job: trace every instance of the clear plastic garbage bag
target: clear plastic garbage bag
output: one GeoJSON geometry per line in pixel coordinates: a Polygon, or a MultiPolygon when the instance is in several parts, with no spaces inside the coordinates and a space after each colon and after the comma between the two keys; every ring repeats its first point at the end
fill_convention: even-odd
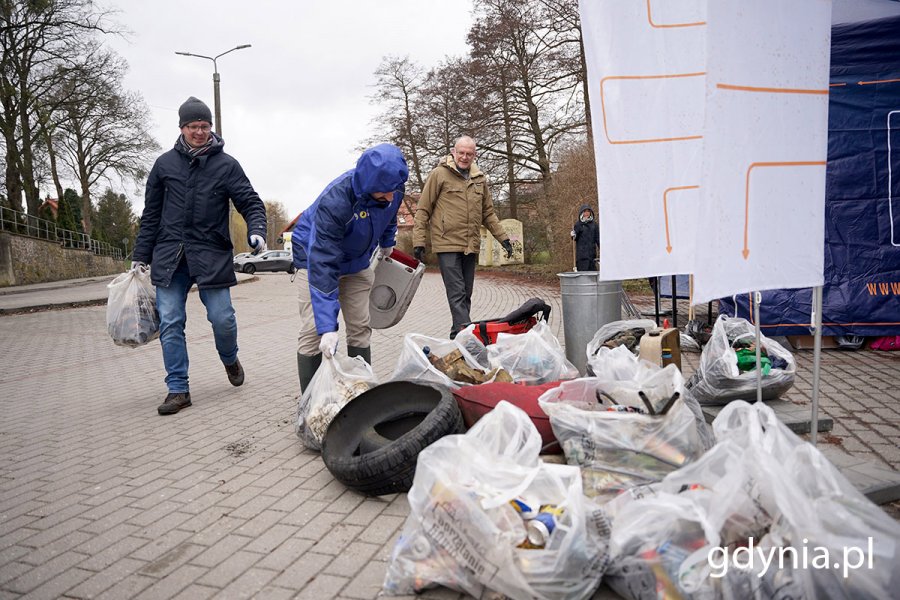
{"type": "Polygon", "coordinates": [[[739,401],[724,408],[712,426],[719,442],[700,459],[677,471],[617,509],[610,546],[614,560],[604,580],[623,597],[642,600],[659,597],[721,598],[892,599],[900,587],[900,525],[857,491],[817,449],[804,442],[778,420],[771,408],[759,403],[752,405],[739,401]]]}
{"type": "Polygon", "coordinates": [[[130,270],[121,274],[108,284],[107,324],[108,332],[116,345],[131,347],[142,346],[159,337],[159,316],[156,306],[156,291],[151,282],[149,268],[139,270],[130,270]]]}
{"type": "Polygon", "coordinates": [[[609,526],[603,510],[583,496],[579,469],[573,466],[543,463],[539,458],[541,438],[527,414],[503,400],[465,434],[446,436],[420,452],[413,485],[408,494],[411,511],[392,554],[383,590],[390,595],[413,594],[438,584],[481,598],[493,592],[512,598],[561,599],[589,597],[596,588],[607,565],[606,538],[609,526]],[[544,505],[543,514],[553,514],[552,525],[542,547],[526,547],[531,518],[527,511],[544,505]]]}
{"type": "Polygon", "coordinates": [[[320,452],[322,441],[329,425],[336,415],[349,401],[378,384],[377,379],[370,365],[361,357],[347,357],[340,354],[332,357],[323,357],[321,364],[299,400],[295,428],[296,433],[306,447],[320,452]]]}
{"type": "Polygon", "coordinates": [[[449,374],[437,368],[430,360],[448,356],[455,352],[460,354],[456,370],[461,375],[465,372],[484,378],[484,383],[492,380],[489,370],[470,354],[468,348],[474,348],[470,343],[462,343],[467,340],[454,340],[435,338],[413,333],[405,334],[402,349],[390,380],[416,380],[437,383],[456,390],[462,385],[471,385],[472,382],[452,379],[453,371],[449,374]]]}
{"type": "Polygon", "coordinates": [[[636,355],[638,354],[640,338],[649,331],[657,327],[655,321],[647,319],[635,319],[615,321],[601,326],[588,344],[586,350],[588,363],[606,343],[618,336],[623,336],[615,342],[615,347],[624,346],[636,355]]]}
{"type": "MultiPolygon", "coordinates": [[[[757,398],[757,373],[755,369],[741,373],[738,366],[738,355],[733,346],[755,341],[755,327],[745,319],[721,315],[715,322],[710,340],[703,348],[698,369],[687,385],[701,405],[721,405],[739,399],[751,401],[757,398]]],[[[796,362],[792,354],[774,340],[761,335],[761,345],[770,359],[771,368],[763,374],[761,382],[763,400],[776,399],[793,386],[796,369],[796,362]]]]}
{"type": "MultiPolygon", "coordinates": [[[[662,480],[666,475],[699,458],[715,442],[695,400],[685,392],[681,374],[673,364],[663,368],[633,358],[636,370],[631,379],[613,380],[585,378],[564,382],[558,387],[547,391],[539,399],[540,408],[549,415],[551,426],[565,453],[567,463],[581,467],[585,493],[601,502],[607,502],[628,489],[662,480]],[[665,414],[650,414],[647,401],[655,413],[663,413],[667,404],[671,403],[665,414]]],[[[624,348],[616,348],[613,353],[631,354],[624,348]]]]}
{"type": "Polygon", "coordinates": [[[567,360],[558,340],[553,335],[545,321],[539,321],[533,328],[523,334],[513,334],[499,333],[496,343],[487,346],[488,359],[492,367],[505,369],[516,383],[522,383],[530,385],[538,385],[552,381],[573,379],[579,376],[578,370],[567,360]]]}

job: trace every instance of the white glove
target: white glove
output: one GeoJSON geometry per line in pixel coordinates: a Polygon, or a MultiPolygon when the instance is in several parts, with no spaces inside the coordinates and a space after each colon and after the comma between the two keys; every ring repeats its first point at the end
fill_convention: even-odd
{"type": "Polygon", "coordinates": [[[570,235],[573,240],[576,239],[576,233],[574,229],[572,231],[571,229],[570,235]]]}
{"type": "Polygon", "coordinates": [[[138,261],[132,261],[131,269],[130,270],[134,272],[145,271],[149,270],[149,265],[146,263],[138,261]]]}
{"type": "Polygon", "coordinates": [[[384,247],[379,250],[381,259],[385,259],[389,257],[393,251],[394,247],[392,246],[388,246],[390,247],[384,247]]]}
{"type": "Polygon", "coordinates": [[[267,251],[267,245],[265,239],[261,236],[257,234],[254,234],[249,237],[249,244],[254,250],[254,254],[258,254],[267,251]]]}
{"type": "Polygon", "coordinates": [[[339,336],[337,332],[327,332],[321,336],[319,348],[325,357],[330,358],[334,356],[339,342],[339,336]]]}

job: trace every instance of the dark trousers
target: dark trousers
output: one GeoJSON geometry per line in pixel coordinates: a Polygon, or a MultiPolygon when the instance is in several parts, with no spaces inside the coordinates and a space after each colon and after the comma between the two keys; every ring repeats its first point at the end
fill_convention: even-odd
{"type": "Polygon", "coordinates": [[[439,265],[445,288],[452,319],[451,336],[455,335],[463,326],[471,321],[470,312],[475,272],[478,258],[478,254],[465,254],[461,252],[442,252],[437,254],[439,265]]]}
{"type": "Polygon", "coordinates": [[[587,259],[583,259],[579,258],[576,262],[576,267],[578,272],[584,272],[597,271],[595,260],[592,258],[587,259]]]}

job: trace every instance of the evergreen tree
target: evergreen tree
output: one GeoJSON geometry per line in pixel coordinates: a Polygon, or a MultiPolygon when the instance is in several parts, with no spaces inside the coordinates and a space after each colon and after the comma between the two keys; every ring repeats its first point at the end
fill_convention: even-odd
{"type": "Polygon", "coordinates": [[[74,190],[67,188],[64,192],[63,197],[59,199],[57,215],[57,228],[78,232],[82,231],[80,224],[81,219],[80,202],[80,198],[74,190]]]}
{"type": "Polygon", "coordinates": [[[124,250],[133,247],[137,229],[136,224],[137,220],[130,203],[124,194],[118,194],[108,188],[100,198],[94,211],[92,237],[101,241],[107,242],[124,250]]]}

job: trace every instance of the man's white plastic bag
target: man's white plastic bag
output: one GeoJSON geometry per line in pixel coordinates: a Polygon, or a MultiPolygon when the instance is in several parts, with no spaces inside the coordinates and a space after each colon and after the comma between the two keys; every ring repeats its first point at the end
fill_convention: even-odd
{"type": "Polygon", "coordinates": [[[578,377],[578,370],[567,360],[558,340],[553,335],[545,321],[539,321],[531,330],[521,334],[498,333],[496,343],[487,346],[488,359],[492,367],[507,370],[514,382],[536,385],[559,380],[566,380],[578,377]]]}
{"type": "Polygon", "coordinates": [[[320,452],[323,438],[330,423],[342,408],[352,399],[379,384],[371,366],[361,357],[347,357],[340,354],[332,357],[324,357],[320,366],[299,400],[295,430],[298,436],[306,447],[320,452]]]}
{"type": "Polygon", "coordinates": [[[108,284],[107,324],[108,332],[116,345],[135,347],[143,345],[159,337],[159,316],[156,306],[156,291],[151,282],[149,269],[130,270],[121,274],[108,284]]]}
{"type": "MultiPolygon", "coordinates": [[[[703,405],[725,404],[736,399],[755,400],[757,393],[757,374],[756,369],[740,373],[737,354],[733,346],[742,342],[755,342],[755,326],[745,319],[721,315],[715,322],[710,340],[703,348],[698,369],[688,384],[698,402],[703,405]]],[[[796,368],[796,362],[791,352],[773,340],[761,335],[761,344],[773,363],[768,373],[763,375],[761,380],[763,400],[776,399],[793,385],[796,368]]]]}
{"type": "Polygon", "coordinates": [[[504,400],[463,435],[448,435],[419,453],[414,483],[408,494],[410,513],[393,553],[384,585],[386,593],[397,595],[411,594],[437,583],[479,597],[491,590],[513,598],[561,599],[589,597],[598,584],[607,564],[606,544],[607,524],[604,512],[583,496],[579,471],[576,467],[543,463],[539,458],[541,437],[526,413],[504,400]],[[526,523],[511,502],[517,498],[533,505],[551,504],[563,510],[544,549],[517,547],[526,539],[526,523]]]}

